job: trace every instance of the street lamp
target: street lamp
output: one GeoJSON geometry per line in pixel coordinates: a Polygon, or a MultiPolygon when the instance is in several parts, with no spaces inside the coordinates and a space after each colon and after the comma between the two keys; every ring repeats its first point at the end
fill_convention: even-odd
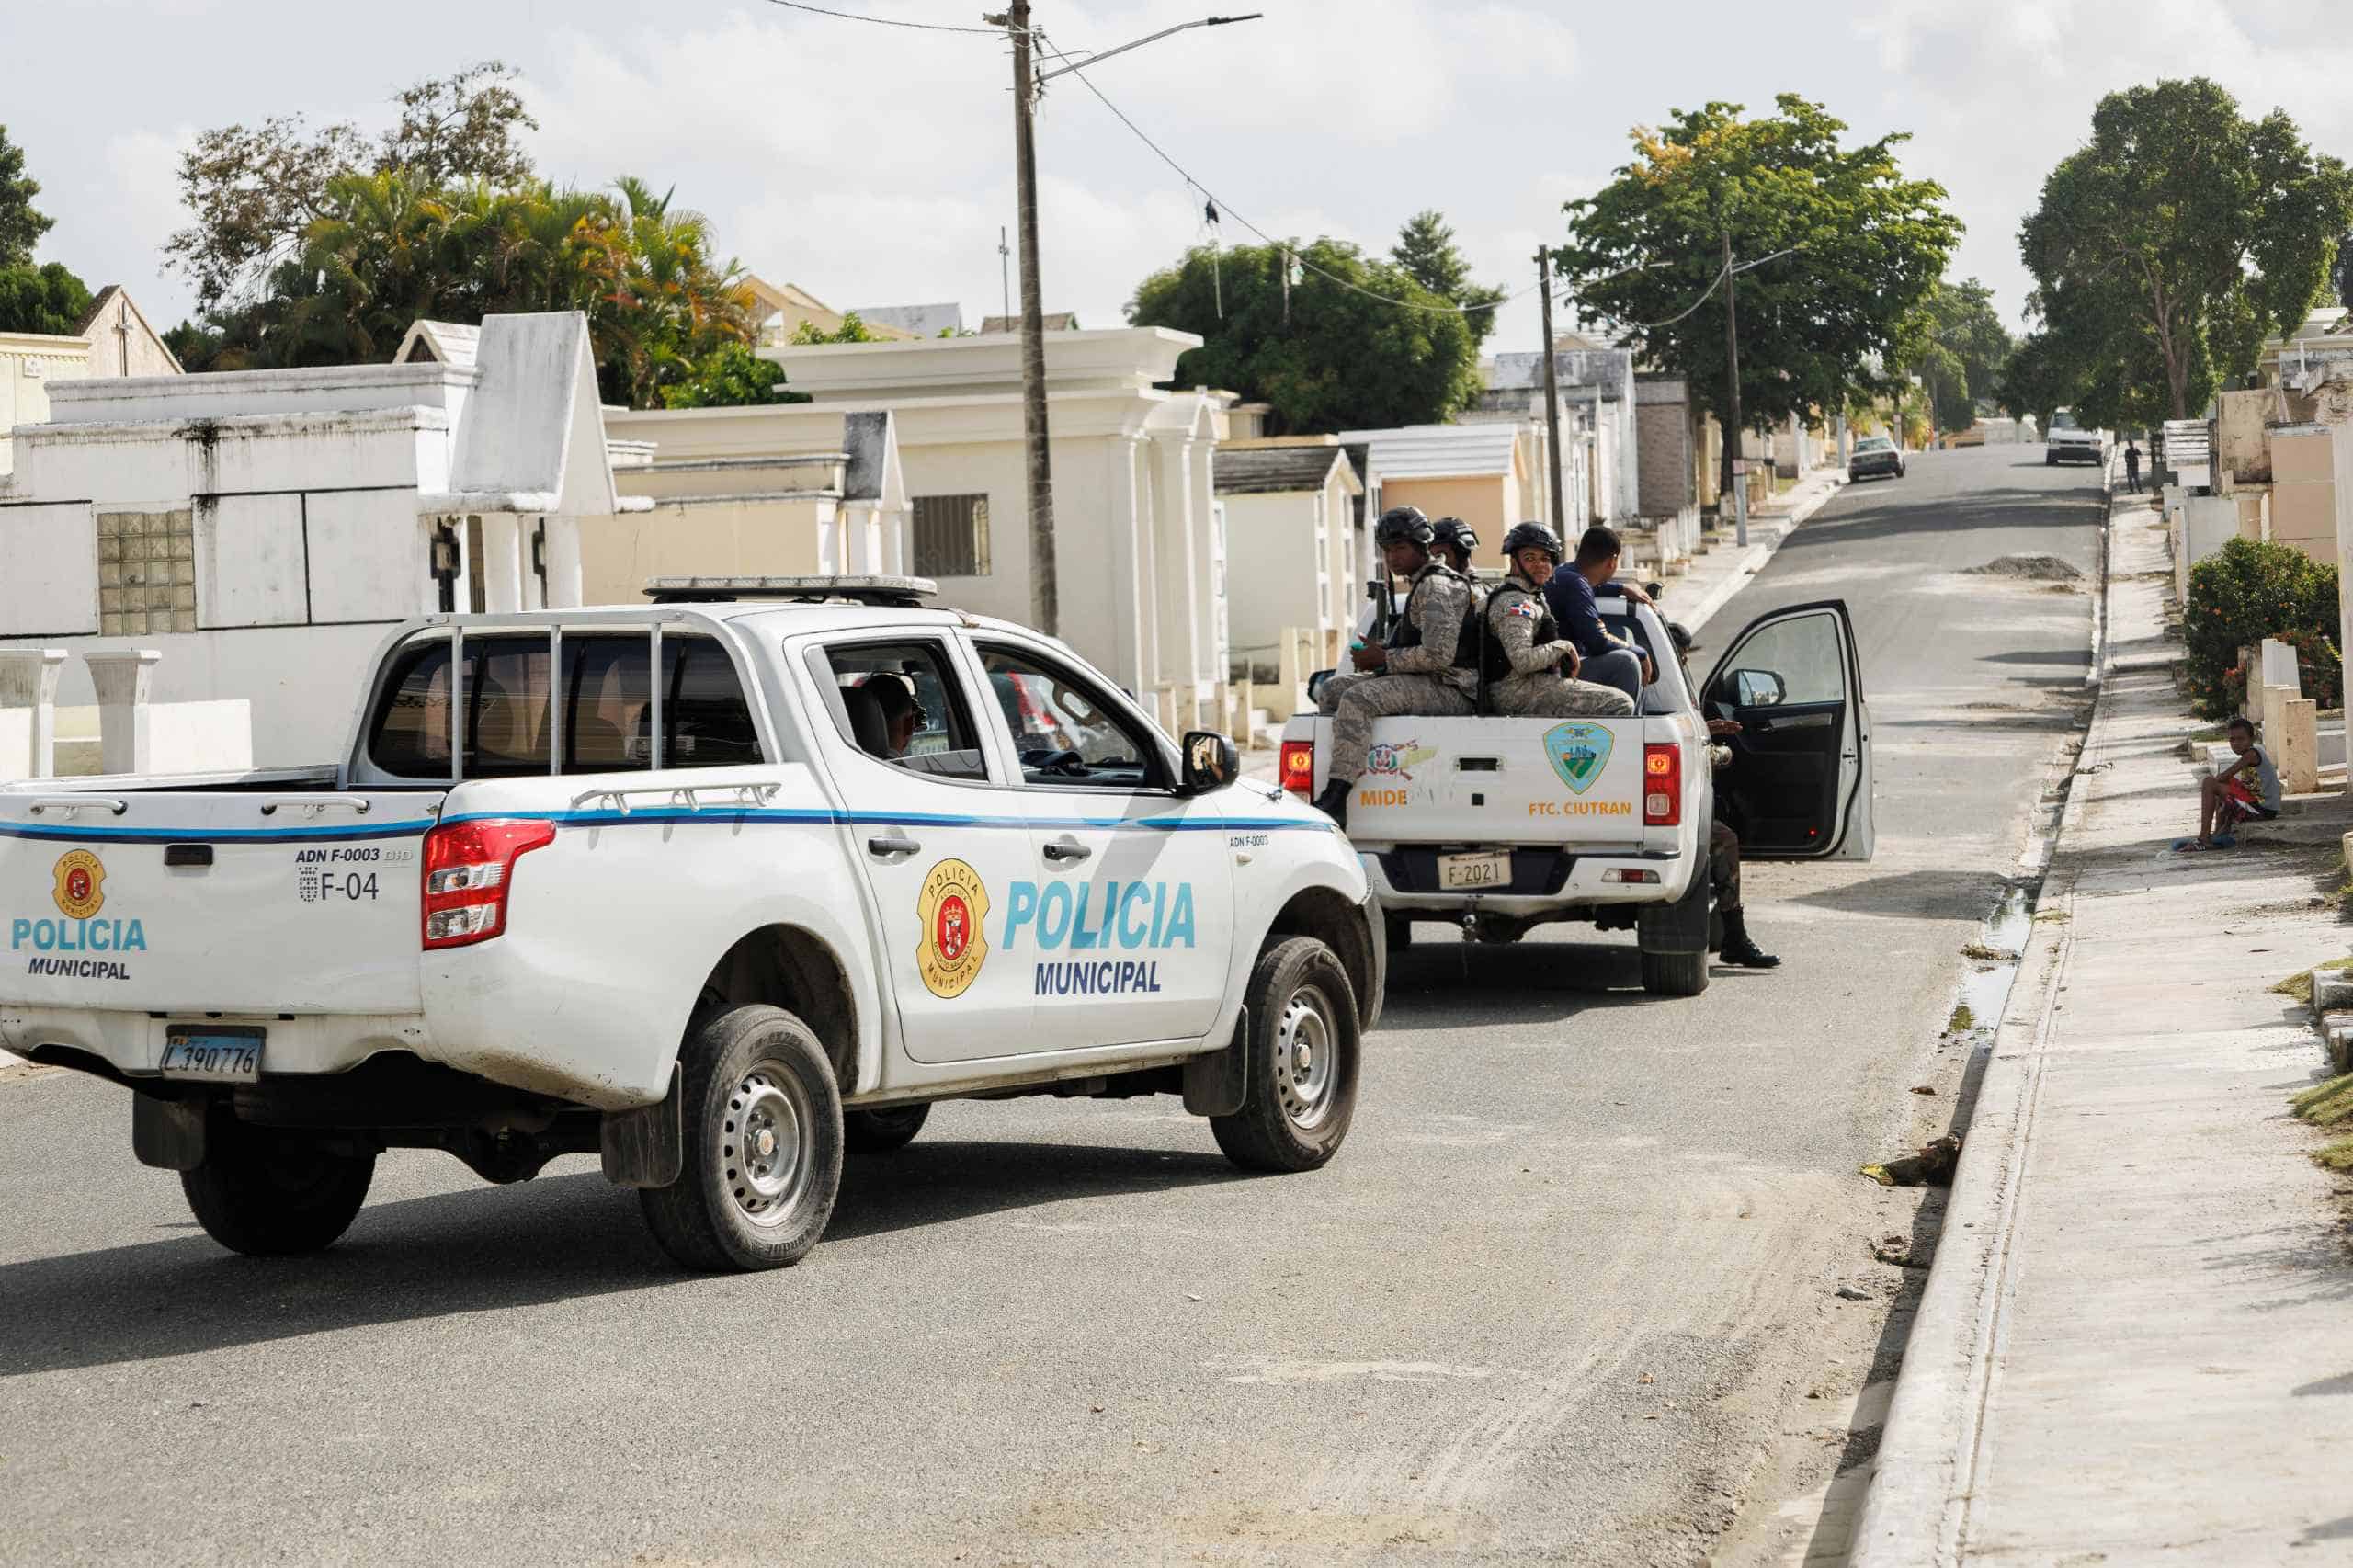
{"type": "Polygon", "coordinates": [[[1012,0],[1007,12],[983,17],[987,24],[1005,28],[1012,37],[1018,218],[1020,232],[1021,351],[1029,532],[1031,623],[1047,635],[1058,634],[1058,594],[1039,267],[1033,112],[1037,88],[1051,78],[1092,65],[1181,31],[1254,19],[1264,14],[1208,17],[1175,26],[1040,74],[1033,70],[1030,0],[1012,0]]]}

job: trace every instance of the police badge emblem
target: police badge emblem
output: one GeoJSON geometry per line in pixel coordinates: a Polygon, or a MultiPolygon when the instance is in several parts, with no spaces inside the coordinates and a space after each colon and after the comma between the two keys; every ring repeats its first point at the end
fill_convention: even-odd
{"type": "Polygon", "coordinates": [[[955,998],[975,983],[988,951],[984,926],[990,902],[978,870],[960,859],[947,859],[934,865],[921,887],[917,911],[922,931],[916,952],[918,972],[927,989],[941,998],[955,998]]]}

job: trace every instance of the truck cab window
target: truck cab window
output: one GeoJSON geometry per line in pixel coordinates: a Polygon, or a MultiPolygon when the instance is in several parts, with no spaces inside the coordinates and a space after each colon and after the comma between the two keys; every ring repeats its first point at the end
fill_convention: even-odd
{"type": "Polygon", "coordinates": [[[1132,790],[1155,787],[1161,782],[1162,761],[1158,747],[1142,729],[1113,707],[1102,694],[1074,676],[1010,650],[983,646],[981,653],[990,686],[1013,737],[1026,784],[1056,788],[1097,788],[1132,790]]]}
{"type": "MultiPolygon", "coordinates": [[[[466,644],[466,777],[507,778],[548,773],[549,659],[545,637],[470,638],[466,644]]],[[[371,720],[367,751],[378,767],[395,777],[434,780],[449,777],[451,710],[449,640],[440,637],[405,649],[392,663],[371,720]]]]}
{"type": "Polygon", "coordinates": [[[972,722],[944,659],[944,648],[933,641],[839,643],[822,650],[822,660],[835,689],[835,722],[845,738],[871,757],[912,772],[954,779],[985,781],[988,773],[972,722]]]}
{"type": "MultiPolygon", "coordinates": [[[[549,775],[552,737],[550,643],[545,632],[465,639],[465,777],[472,779],[549,775]]],[[[563,750],[561,771],[567,774],[644,770],[652,765],[650,637],[622,633],[570,635],[563,640],[563,750]]],[[[757,734],[738,676],[725,649],[710,637],[672,634],[663,640],[664,767],[694,768],[760,762],[757,734]]],[[[393,660],[371,718],[365,749],[377,767],[398,778],[445,779],[449,777],[451,718],[450,640],[439,636],[404,649],[393,660]]]]}
{"type": "Polygon", "coordinates": [[[726,650],[710,637],[667,635],[663,640],[665,687],[665,692],[663,763],[665,767],[696,767],[756,764],[762,760],[756,732],[736,669],[726,650]]]}

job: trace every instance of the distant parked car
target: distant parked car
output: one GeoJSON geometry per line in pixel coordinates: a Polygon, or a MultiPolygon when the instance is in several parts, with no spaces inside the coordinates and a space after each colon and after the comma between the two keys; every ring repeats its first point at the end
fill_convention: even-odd
{"type": "Polygon", "coordinates": [[[2054,411],[2046,437],[2046,466],[2053,466],[2063,461],[2105,464],[2111,438],[2109,431],[2082,426],[2069,408],[2054,411]]]}
{"type": "Polygon", "coordinates": [[[1888,436],[1873,436],[1860,438],[1853,449],[1847,467],[1850,480],[1859,481],[1867,477],[1903,478],[1906,472],[1905,456],[1888,436]]]}

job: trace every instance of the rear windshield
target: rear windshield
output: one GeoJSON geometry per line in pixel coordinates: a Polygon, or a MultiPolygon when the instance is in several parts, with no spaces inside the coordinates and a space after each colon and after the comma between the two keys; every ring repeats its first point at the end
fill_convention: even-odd
{"type": "MultiPolygon", "coordinates": [[[[569,633],[562,641],[561,681],[551,679],[550,640],[542,634],[466,638],[465,778],[647,770],[653,766],[654,683],[647,635],[569,633]],[[551,767],[551,696],[559,685],[563,694],[563,766],[551,767]]],[[[725,649],[710,637],[673,633],[662,638],[662,764],[665,768],[728,766],[762,760],[756,733],[736,671],[725,649]]],[[[412,644],[395,654],[369,725],[364,752],[378,768],[396,778],[441,780],[450,777],[451,642],[445,637],[412,644]]]]}

